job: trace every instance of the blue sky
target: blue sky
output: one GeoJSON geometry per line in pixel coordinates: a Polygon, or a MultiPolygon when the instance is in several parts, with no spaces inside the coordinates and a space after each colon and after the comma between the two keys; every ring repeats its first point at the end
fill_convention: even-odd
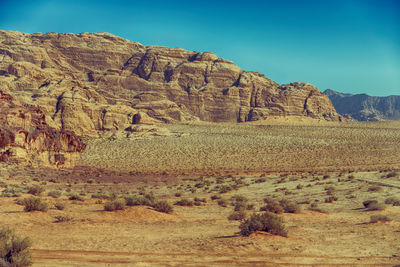
{"type": "Polygon", "coordinates": [[[184,48],[195,51],[211,51],[222,57],[233,61],[243,69],[261,72],[279,84],[300,81],[312,83],[322,91],[328,88],[349,93],[367,93],[371,95],[381,95],[400,94],[400,0],[293,0],[257,1],[253,0],[241,1],[173,1],[126,1],[118,0],[112,1],[40,0],[34,1],[0,0],[0,30],[15,30],[27,33],[40,32],[108,32],[145,45],[159,45],[184,48]]]}

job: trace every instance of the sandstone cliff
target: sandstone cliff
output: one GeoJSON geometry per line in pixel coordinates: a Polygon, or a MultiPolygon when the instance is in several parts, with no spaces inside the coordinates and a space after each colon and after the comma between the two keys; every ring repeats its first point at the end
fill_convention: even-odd
{"type": "Polygon", "coordinates": [[[263,119],[269,116],[304,116],[335,121],[341,120],[328,98],[311,85],[304,83],[278,84],[259,73],[242,70],[230,61],[220,58],[209,52],[199,53],[176,48],[145,46],[105,33],[60,34],[56,33],[39,34],[25,34],[17,32],[0,31],[0,88],[8,91],[10,95],[21,103],[41,108],[44,113],[46,123],[55,129],[74,132],[79,135],[96,136],[102,131],[123,130],[136,123],[170,122],[195,120],[241,122],[263,119]]]}
{"type": "Polygon", "coordinates": [[[353,118],[359,121],[373,121],[396,120],[400,120],[400,96],[392,96],[382,97],[370,96],[366,94],[345,94],[328,89],[323,92],[329,97],[337,111],[342,115],[349,115],[353,118]]]}
{"type": "Polygon", "coordinates": [[[44,166],[55,166],[72,167],[85,148],[85,144],[72,132],[64,130],[57,130],[47,125],[44,112],[38,107],[22,104],[17,101],[10,95],[0,90],[0,162],[17,163],[21,163],[44,166]]]}

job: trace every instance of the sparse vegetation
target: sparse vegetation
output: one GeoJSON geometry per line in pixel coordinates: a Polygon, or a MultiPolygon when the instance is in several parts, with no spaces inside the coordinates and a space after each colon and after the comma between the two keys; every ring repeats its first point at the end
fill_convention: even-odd
{"type": "Polygon", "coordinates": [[[385,204],[396,206],[400,206],[400,201],[399,199],[394,197],[389,197],[391,198],[387,198],[385,201],[385,204]]]}
{"type": "Polygon", "coordinates": [[[244,220],[246,217],[246,212],[243,210],[237,210],[239,211],[235,211],[228,216],[228,220],[244,220]]]}
{"type": "Polygon", "coordinates": [[[54,204],[55,208],[58,210],[64,210],[66,206],[66,204],[62,202],[58,202],[54,204]]]}
{"type": "Polygon", "coordinates": [[[48,196],[55,198],[59,198],[62,194],[62,192],[58,190],[55,190],[48,192],[48,196]]]}
{"type": "Polygon", "coordinates": [[[24,209],[26,212],[37,211],[47,212],[48,210],[48,206],[47,202],[43,201],[41,198],[37,197],[30,197],[22,200],[22,204],[24,207],[24,209]]]}
{"type": "Polygon", "coordinates": [[[3,226],[0,230],[0,266],[5,267],[23,267],[32,265],[31,254],[29,248],[31,246],[31,242],[29,238],[23,238],[15,234],[14,231],[3,226]]]}
{"type": "Polygon", "coordinates": [[[193,200],[186,199],[182,199],[174,203],[174,205],[185,206],[193,206],[194,204],[193,200]]]}
{"type": "Polygon", "coordinates": [[[173,206],[166,201],[158,201],[160,202],[156,202],[153,206],[156,211],[167,213],[171,213],[173,210],[173,206]]]}
{"type": "Polygon", "coordinates": [[[393,220],[389,217],[385,215],[372,215],[370,218],[370,223],[385,222],[391,221],[393,220]]]}
{"type": "Polygon", "coordinates": [[[257,231],[264,231],[276,235],[287,237],[288,234],[283,223],[283,220],[277,215],[270,212],[266,212],[262,214],[254,214],[248,219],[241,223],[239,227],[240,230],[240,234],[244,236],[248,236],[253,233],[257,231]]]}
{"type": "Polygon", "coordinates": [[[110,211],[121,210],[125,209],[126,204],[125,199],[114,199],[116,200],[111,200],[106,202],[104,205],[104,210],[106,211],[110,211]]]}
{"type": "Polygon", "coordinates": [[[57,219],[55,221],[55,223],[59,223],[71,221],[74,219],[72,217],[59,215],[60,216],[56,216],[53,218],[57,219]]]}

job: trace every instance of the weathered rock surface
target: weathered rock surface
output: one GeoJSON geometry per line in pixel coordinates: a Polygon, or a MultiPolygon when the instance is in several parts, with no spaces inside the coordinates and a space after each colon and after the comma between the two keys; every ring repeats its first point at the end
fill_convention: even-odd
{"type": "Polygon", "coordinates": [[[44,166],[56,166],[69,167],[74,166],[75,162],[86,147],[82,141],[75,133],[65,130],[57,130],[46,124],[44,112],[40,108],[24,104],[24,105],[13,99],[12,95],[0,90],[0,162],[21,163],[44,166]]]}
{"type": "Polygon", "coordinates": [[[258,120],[272,116],[305,116],[335,121],[341,119],[327,97],[310,84],[298,83],[279,85],[261,74],[242,70],[230,61],[220,58],[209,52],[199,53],[175,48],[148,46],[126,40],[107,33],[60,34],[56,33],[39,34],[25,34],[17,32],[0,31],[0,88],[7,90],[14,98],[22,103],[38,107],[44,112],[46,123],[55,129],[72,131],[79,135],[98,136],[99,131],[108,131],[123,130],[135,123],[171,122],[197,120],[220,122],[224,121],[239,122],[258,120]]]}
{"type": "Polygon", "coordinates": [[[359,121],[375,121],[396,120],[400,120],[400,96],[392,96],[382,97],[370,96],[366,94],[345,94],[328,89],[323,92],[329,97],[337,111],[342,115],[349,115],[353,118],[359,121]]]}

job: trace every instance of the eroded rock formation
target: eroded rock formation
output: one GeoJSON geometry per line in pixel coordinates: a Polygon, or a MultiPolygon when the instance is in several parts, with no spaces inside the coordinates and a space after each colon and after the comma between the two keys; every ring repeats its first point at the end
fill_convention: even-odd
{"type": "Polygon", "coordinates": [[[22,104],[17,101],[10,95],[0,90],[0,161],[11,163],[24,163],[39,166],[56,166],[69,167],[73,166],[80,154],[85,149],[85,145],[79,137],[75,133],[65,130],[57,130],[47,125],[44,112],[38,107],[22,104]]]}
{"type": "Polygon", "coordinates": [[[46,123],[55,129],[74,132],[79,135],[97,136],[100,131],[123,130],[136,123],[189,121],[193,120],[242,122],[263,119],[269,116],[305,116],[335,121],[341,119],[327,97],[310,84],[298,83],[279,85],[261,74],[242,70],[230,61],[220,58],[209,52],[200,53],[174,48],[146,46],[105,33],[60,34],[56,33],[38,34],[25,34],[17,32],[0,31],[0,88],[7,89],[10,94],[21,103],[42,108],[46,123]]]}

